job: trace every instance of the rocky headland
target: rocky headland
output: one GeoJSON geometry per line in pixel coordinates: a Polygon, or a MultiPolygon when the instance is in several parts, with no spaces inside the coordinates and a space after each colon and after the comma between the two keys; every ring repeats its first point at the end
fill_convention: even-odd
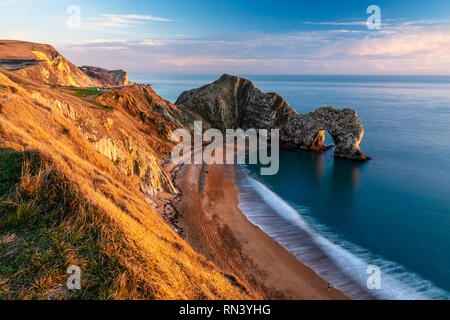
{"type": "Polygon", "coordinates": [[[240,128],[245,130],[250,128],[261,129],[280,129],[280,145],[287,149],[313,151],[320,151],[328,148],[324,146],[325,136],[325,130],[329,132],[335,144],[334,156],[359,161],[364,161],[369,159],[361,150],[359,146],[364,134],[363,126],[357,115],[356,111],[349,109],[338,110],[332,107],[322,107],[307,114],[298,114],[278,93],[263,93],[248,80],[230,75],[224,74],[220,79],[203,87],[183,92],[176,101],[176,105],[182,105],[191,110],[198,113],[214,127],[222,130],[240,128]]]}
{"type": "Polygon", "coordinates": [[[102,68],[90,66],[83,66],[79,68],[84,72],[90,77],[97,80],[104,85],[115,87],[118,86],[126,86],[130,84],[128,77],[128,73],[123,70],[107,70],[102,68]]]}

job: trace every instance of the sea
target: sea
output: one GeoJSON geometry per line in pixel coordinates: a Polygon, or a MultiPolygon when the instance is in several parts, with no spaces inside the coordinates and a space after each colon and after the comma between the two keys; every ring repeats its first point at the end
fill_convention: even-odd
{"type": "MultiPolygon", "coordinates": [[[[365,133],[360,147],[372,160],[362,163],[333,158],[333,148],[321,154],[297,151],[280,151],[280,171],[274,176],[261,176],[259,165],[239,166],[236,179],[239,191],[239,207],[251,222],[260,228],[328,282],[353,299],[450,299],[450,76],[395,76],[287,75],[238,75],[250,80],[264,92],[276,92],[282,95],[297,112],[308,113],[322,106],[355,109],[363,124],[365,133]]],[[[198,87],[218,79],[220,75],[196,75],[130,74],[130,80],[150,84],[159,95],[174,102],[182,91],[198,87]]],[[[332,137],[326,132],[326,144],[333,145],[332,137]]]]}

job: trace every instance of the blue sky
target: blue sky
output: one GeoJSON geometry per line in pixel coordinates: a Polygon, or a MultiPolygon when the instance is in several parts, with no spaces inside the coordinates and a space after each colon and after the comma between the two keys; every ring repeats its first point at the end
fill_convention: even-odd
{"type": "Polygon", "coordinates": [[[426,0],[356,1],[281,1],[231,1],[173,1],[56,1],[0,0],[0,38],[50,43],[76,64],[96,65],[108,68],[122,68],[132,72],[211,73],[344,74],[450,74],[450,1],[426,0]],[[370,15],[365,11],[369,5],[379,5],[381,12],[381,30],[368,30],[366,21],[370,15]],[[80,28],[69,28],[67,22],[74,11],[68,12],[68,8],[74,5],[80,10],[80,28]]]}

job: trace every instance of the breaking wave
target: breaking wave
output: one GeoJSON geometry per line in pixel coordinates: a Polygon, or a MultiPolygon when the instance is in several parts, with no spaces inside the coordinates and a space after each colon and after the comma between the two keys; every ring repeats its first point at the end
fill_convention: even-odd
{"type": "Polygon", "coordinates": [[[245,167],[237,167],[236,181],[239,191],[239,208],[252,223],[256,225],[305,264],[311,268],[321,277],[352,299],[399,299],[404,300],[415,299],[450,299],[450,294],[445,290],[438,288],[430,281],[423,278],[418,274],[408,271],[405,267],[376,255],[363,248],[344,239],[337,234],[328,230],[326,226],[311,218],[306,217],[301,214],[308,211],[308,207],[292,206],[272,191],[266,186],[248,175],[245,167]],[[368,289],[367,282],[372,273],[368,273],[368,268],[372,265],[379,267],[381,271],[381,289],[368,289]]]}

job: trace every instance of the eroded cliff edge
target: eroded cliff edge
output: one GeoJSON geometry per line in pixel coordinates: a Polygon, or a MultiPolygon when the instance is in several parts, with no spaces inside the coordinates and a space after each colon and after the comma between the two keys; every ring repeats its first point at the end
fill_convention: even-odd
{"type": "Polygon", "coordinates": [[[130,85],[128,78],[128,74],[122,70],[115,70],[111,71],[96,67],[84,66],[80,68],[76,66],[63,56],[51,45],[21,41],[11,40],[0,40],[0,67],[42,84],[48,84],[60,86],[85,87],[117,87],[130,85]]]}
{"type": "Polygon", "coordinates": [[[93,66],[83,66],[79,68],[84,72],[90,77],[97,80],[101,83],[106,86],[125,86],[130,85],[128,78],[128,73],[123,70],[108,70],[101,68],[93,66]]]}
{"type": "Polygon", "coordinates": [[[224,74],[220,79],[203,87],[183,92],[178,98],[175,104],[182,105],[198,113],[214,127],[223,130],[241,128],[245,130],[250,128],[263,129],[280,129],[280,143],[283,148],[296,150],[317,151],[324,150],[325,130],[329,132],[335,143],[334,157],[360,161],[365,161],[369,159],[361,150],[359,146],[364,134],[363,126],[357,115],[356,111],[348,108],[341,110],[330,107],[322,107],[313,112],[306,114],[298,114],[278,93],[263,93],[248,80],[230,75],[224,74]]]}

